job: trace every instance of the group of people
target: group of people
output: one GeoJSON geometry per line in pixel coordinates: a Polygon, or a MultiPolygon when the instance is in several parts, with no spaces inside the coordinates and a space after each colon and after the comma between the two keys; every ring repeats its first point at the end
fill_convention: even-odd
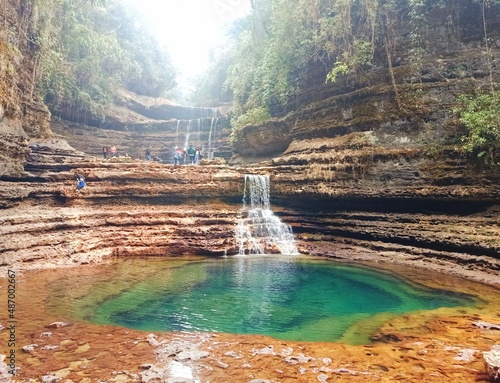
{"type": "MultiPolygon", "coordinates": [[[[175,147],[174,153],[172,158],[174,166],[186,164],[198,165],[202,157],[201,154],[201,147],[195,147],[191,144],[187,149],[183,149],[178,146],[175,147]]],[[[163,162],[161,158],[152,155],[152,150],[150,146],[145,150],[145,157],[148,162],[154,159],[163,162]]]]}
{"type": "MultiPolygon", "coordinates": [[[[186,163],[195,165],[199,164],[201,157],[201,147],[193,147],[193,145],[189,145],[189,147],[185,150],[177,146],[175,147],[175,151],[173,157],[173,162],[174,166],[181,165],[186,163]]],[[[112,158],[116,155],[116,146],[103,146],[103,156],[105,159],[112,158]]],[[[83,189],[86,185],[84,176],[76,172],[74,175],[77,183],[76,187],[76,191],[83,189]]],[[[147,161],[151,161],[153,159],[152,155],[152,151],[151,147],[147,147],[145,155],[147,161]]]]}
{"type": "Polygon", "coordinates": [[[176,145],[173,160],[174,167],[186,163],[195,165],[199,164],[201,157],[201,148],[199,147],[194,148],[193,145],[189,145],[188,149],[184,150],[177,146],[176,145]]]}
{"type": "Polygon", "coordinates": [[[112,158],[115,156],[116,152],[116,148],[113,144],[113,146],[103,146],[103,156],[105,159],[112,158]]]}

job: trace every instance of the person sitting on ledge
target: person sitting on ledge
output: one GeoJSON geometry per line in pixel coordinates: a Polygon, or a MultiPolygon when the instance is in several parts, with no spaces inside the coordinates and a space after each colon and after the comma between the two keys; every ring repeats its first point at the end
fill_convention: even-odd
{"type": "Polygon", "coordinates": [[[78,191],[84,188],[85,186],[86,185],[84,176],[80,174],[76,173],[75,174],[75,178],[77,182],[76,189],[76,191],[78,191]]]}

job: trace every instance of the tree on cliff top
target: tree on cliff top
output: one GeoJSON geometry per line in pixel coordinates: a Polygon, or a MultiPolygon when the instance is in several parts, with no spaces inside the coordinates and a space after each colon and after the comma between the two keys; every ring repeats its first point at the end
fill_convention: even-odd
{"type": "Polygon", "coordinates": [[[115,97],[117,90],[124,88],[140,94],[155,97],[163,95],[175,86],[175,72],[168,55],[145,25],[129,13],[120,2],[108,0],[32,0],[33,11],[32,24],[33,35],[32,39],[38,46],[37,70],[34,76],[40,93],[53,113],[78,121],[84,121],[86,117],[99,118],[104,109],[115,97]]]}

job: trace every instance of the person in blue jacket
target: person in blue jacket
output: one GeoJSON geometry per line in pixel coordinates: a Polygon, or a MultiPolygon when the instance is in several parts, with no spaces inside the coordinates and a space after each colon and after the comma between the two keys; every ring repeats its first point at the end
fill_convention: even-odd
{"type": "Polygon", "coordinates": [[[80,174],[76,173],[75,174],[75,178],[77,182],[76,189],[76,191],[78,191],[84,188],[85,186],[86,185],[84,176],[80,174]]]}

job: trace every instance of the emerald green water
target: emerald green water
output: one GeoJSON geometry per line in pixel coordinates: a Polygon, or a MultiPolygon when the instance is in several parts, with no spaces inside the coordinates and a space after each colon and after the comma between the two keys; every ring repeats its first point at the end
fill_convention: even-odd
{"type": "Polygon", "coordinates": [[[350,343],[366,343],[369,333],[376,329],[378,325],[396,315],[421,310],[431,310],[443,307],[472,306],[475,301],[474,297],[450,291],[432,289],[411,283],[389,273],[384,273],[367,268],[319,260],[313,260],[295,256],[258,256],[254,257],[235,257],[189,262],[173,267],[167,263],[153,263],[154,270],[144,280],[134,283],[125,290],[105,296],[98,285],[89,294],[99,294],[99,299],[84,298],[82,302],[99,302],[78,310],[89,321],[100,324],[113,324],[130,328],[149,331],[197,331],[268,335],[279,339],[310,341],[327,341],[346,340],[350,343]]]}

